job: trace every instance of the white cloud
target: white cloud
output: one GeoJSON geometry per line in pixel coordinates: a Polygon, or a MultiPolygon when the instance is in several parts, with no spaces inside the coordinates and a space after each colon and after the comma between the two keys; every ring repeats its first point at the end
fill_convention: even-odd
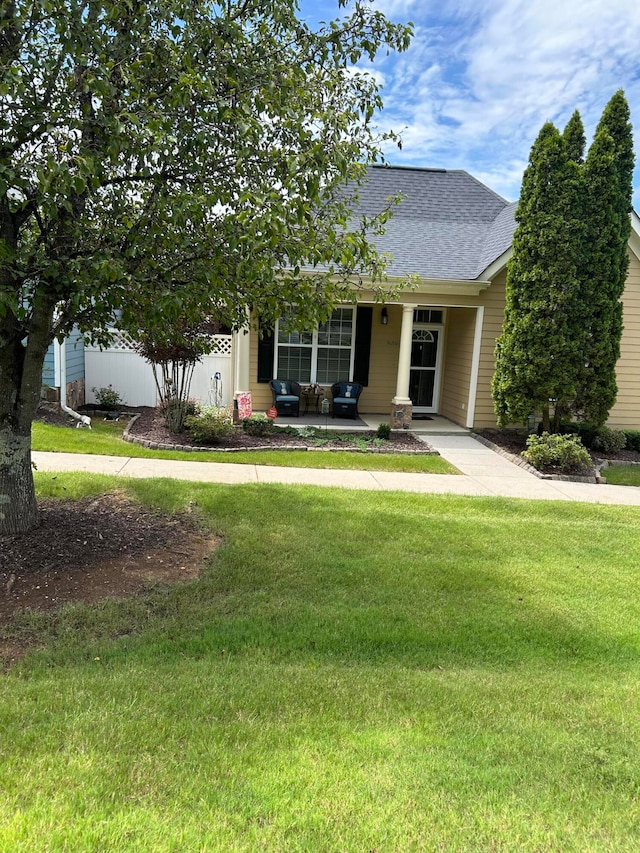
{"type": "Polygon", "coordinates": [[[623,87],[634,115],[640,116],[640,72],[637,59],[640,42],[640,5],[624,0],[510,0],[507,4],[481,0],[453,2],[422,0],[380,0],[374,5],[395,20],[415,19],[416,35],[407,53],[375,62],[385,78],[383,125],[399,130],[406,126],[402,154],[388,158],[400,163],[466,169],[509,198],[517,197],[521,175],[531,146],[542,124],[549,119],[563,127],[576,107],[580,110],[589,137],[606,103],[616,90],[623,87]]]}

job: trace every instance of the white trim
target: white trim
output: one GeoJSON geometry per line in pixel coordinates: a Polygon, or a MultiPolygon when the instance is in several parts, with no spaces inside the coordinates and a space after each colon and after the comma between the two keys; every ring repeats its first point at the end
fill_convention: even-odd
{"type": "Polygon", "coordinates": [[[484,311],[484,306],[478,306],[476,310],[476,324],[475,328],[471,370],[466,426],[469,429],[473,428],[474,423],[476,399],[477,395],[478,379],[483,329],[484,311]]]}
{"type": "MultiPolygon", "coordinates": [[[[425,280],[419,279],[414,283],[409,283],[406,289],[406,293],[424,294],[433,297],[446,295],[467,296],[478,296],[492,284],[486,275],[482,280],[425,280]]],[[[397,286],[406,283],[406,278],[389,276],[387,280],[390,284],[397,286]]],[[[391,300],[386,304],[399,304],[391,300]]]]}
{"type": "Polygon", "coordinates": [[[410,370],[434,370],[434,383],[431,406],[419,406],[413,403],[413,412],[423,414],[432,414],[437,413],[439,406],[443,365],[445,346],[445,323],[440,324],[434,323],[420,323],[413,322],[412,327],[412,343],[413,341],[413,335],[416,329],[431,332],[438,331],[436,355],[436,362],[434,368],[427,368],[413,367],[410,362],[410,370]]]}
{"type": "MultiPolygon", "coordinates": [[[[61,388],[61,357],[63,350],[63,345],[56,339],[54,342],[54,381],[53,383],[54,387],[61,388]]],[[[59,398],[62,399],[62,393],[59,398]]]]}
{"type": "Polygon", "coordinates": [[[513,251],[512,247],[510,247],[494,261],[482,272],[483,280],[488,279],[493,280],[497,274],[499,274],[506,266],[512,255],[513,251]]]}
{"type": "Polygon", "coordinates": [[[636,257],[640,260],[640,218],[633,210],[631,213],[631,223],[632,229],[629,241],[629,247],[636,257]]]}

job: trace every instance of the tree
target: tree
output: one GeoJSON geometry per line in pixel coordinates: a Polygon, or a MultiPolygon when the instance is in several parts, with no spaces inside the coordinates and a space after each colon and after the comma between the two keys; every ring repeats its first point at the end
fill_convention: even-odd
{"type": "Polygon", "coordinates": [[[151,364],[160,406],[169,429],[175,433],[182,431],[186,418],[189,413],[189,394],[195,366],[211,349],[212,336],[217,333],[220,324],[204,320],[195,324],[182,324],[166,328],[162,334],[157,328],[152,333],[141,328],[134,349],[151,364]]]}
{"type": "Polygon", "coordinates": [[[50,342],[67,334],[75,324],[95,341],[104,342],[117,311],[123,328],[132,328],[142,308],[148,328],[206,315],[239,329],[252,308],[267,322],[295,304],[301,325],[327,318],[334,303],[352,296],[351,273],[369,274],[379,283],[384,265],[367,240],[389,213],[349,228],[353,198],[342,188],[359,180],[367,163],[378,160],[381,140],[372,124],[382,101],[374,77],[351,71],[358,60],[372,59],[380,47],[401,50],[407,47],[411,28],[390,23],[364,0],[356,0],[351,13],[314,31],[296,17],[296,0],[240,0],[130,3],[126,0],[9,0],[0,6],[0,534],[28,531],[38,520],[30,460],[30,428],[39,400],[43,360],[50,342]]]}
{"type": "Polygon", "coordinates": [[[586,143],[586,139],[582,120],[579,111],[575,110],[565,128],[563,135],[568,159],[580,164],[584,163],[584,156],[586,143]]]}
{"type": "Polygon", "coordinates": [[[633,144],[628,105],[622,91],[618,91],[605,108],[584,166],[585,197],[587,210],[583,249],[582,296],[584,341],[582,366],[574,407],[576,414],[594,426],[602,426],[606,420],[617,396],[616,365],[619,358],[623,323],[622,300],[629,263],[627,246],[631,231],[630,213],[632,208],[633,144]]]}
{"type": "Polygon", "coordinates": [[[496,344],[496,369],[491,385],[499,425],[524,421],[532,411],[542,411],[544,429],[550,428],[550,409],[562,410],[575,397],[577,368],[580,358],[579,339],[576,334],[576,308],[579,292],[578,276],[580,219],[576,204],[579,181],[579,165],[567,156],[567,146],[562,136],[552,123],[545,123],[532,148],[528,166],[524,174],[521,194],[516,213],[518,226],[514,235],[512,256],[508,267],[504,326],[496,344]]]}
{"type": "Polygon", "coordinates": [[[630,218],[634,156],[628,105],[622,91],[618,91],[606,106],[585,161],[585,136],[579,113],[575,111],[561,136],[551,123],[545,125],[532,149],[516,214],[518,225],[514,236],[513,254],[508,266],[505,322],[496,346],[496,367],[492,387],[499,425],[525,420],[530,412],[542,411],[544,429],[557,429],[561,418],[573,414],[596,426],[604,425],[617,394],[615,371],[622,332],[622,298],[628,267],[627,245],[631,227],[630,218]]]}

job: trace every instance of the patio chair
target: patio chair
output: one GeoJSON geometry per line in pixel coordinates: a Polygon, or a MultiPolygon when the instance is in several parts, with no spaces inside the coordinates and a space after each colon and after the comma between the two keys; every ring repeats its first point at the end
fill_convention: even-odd
{"type": "Polygon", "coordinates": [[[332,400],[332,417],[348,417],[354,419],[358,418],[358,399],[363,390],[363,386],[355,382],[342,382],[333,383],[331,387],[332,400]]]}
{"type": "Polygon", "coordinates": [[[269,382],[273,396],[273,403],[279,415],[299,417],[299,411],[301,390],[301,386],[297,381],[291,380],[286,380],[274,379],[269,382]]]}

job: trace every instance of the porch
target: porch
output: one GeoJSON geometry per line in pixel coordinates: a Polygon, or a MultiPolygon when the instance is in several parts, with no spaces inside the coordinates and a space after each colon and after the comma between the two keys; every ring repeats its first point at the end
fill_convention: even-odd
{"type": "MultiPolygon", "coordinates": [[[[296,417],[290,417],[278,416],[274,423],[278,427],[292,426],[300,429],[307,427],[315,427],[344,432],[375,431],[381,423],[389,423],[389,415],[377,413],[362,413],[355,421],[349,418],[332,418],[330,414],[325,415],[310,412],[296,417]]],[[[447,435],[451,434],[464,435],[468,434],[469,430],[453,422],[442,416],[434,414],[430,416],[412,419],[408,432],[424,435],[447,435]]]]}

